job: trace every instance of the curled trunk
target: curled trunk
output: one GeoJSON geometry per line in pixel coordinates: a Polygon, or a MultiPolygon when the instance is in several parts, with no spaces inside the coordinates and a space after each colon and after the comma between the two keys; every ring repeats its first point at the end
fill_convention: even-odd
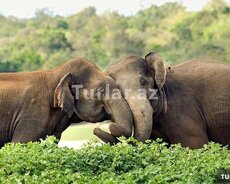
{"type": "Polygon", "coordinates": [[[132,96],[129,100],[128,98],[128,103],[133,113],[134,121],[134,137],[139,141],[144,141],[150,138],[150,137],[152,130],[153,120],[152,118],[153,114],[153,110],[149,101],[146,97],[146,99],[141,99],[133,100],[132,96]]]}
{"type": "Polygon", "coordinates": [[[130,137],[132,136],[133,118],[132,113],[127,103],[124,98],[120,98],[122,99],[109,99],[106,104],[106,109],[109,115],[110,114],[112,118],[112,119],[115,123],[110,124],[109,128],[112,135],[116,137],[124,136],[126,137],[130,137]]]}
{"type": "Polygon", "coordinates": [[[104,131],[99,128],[95,128],[94,130],[94,134],[102,140],[107,143],[109,143],[112,145],[118,143],[119,141],[116,137],[124,136],[128,138],[132,136],[133,118],[132,113],[127,103],[123,97],[120,98],[122,99],[109,99],[105,100],[105,108],[106,112],[110,115],[113,121],[114,122],[109,125],[110,134],[104,131]]]}

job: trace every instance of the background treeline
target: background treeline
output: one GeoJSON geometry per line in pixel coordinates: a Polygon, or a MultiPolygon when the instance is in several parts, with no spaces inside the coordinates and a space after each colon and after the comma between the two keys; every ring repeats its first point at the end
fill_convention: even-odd
{"type": "Polygon", "coordinates": [[[155,6],[142,10],[131,16],[124,16],[114,12],[109,12],[98,15],[94,7],[87,8],[76,14],[66,17],[52,15],[47,9],[37,11],[35,18],[25,19],[20,19],[13,17],[5,17],[0,14],[0,71],[26,71],[51,68],[60,65],[70,58],[84,56],[91,60],[103,69],[109,64],[115,62],[124,55],[132,53],[144,56],[148,51],[159,51],[169,64],[174,64],[187,59],[196,58],[210,58],[230,63],[230,7],[222,0],[211,0],[200,12],[189,12],[181,5],[177,3],[167,3],[159,7],[155,6]]]}

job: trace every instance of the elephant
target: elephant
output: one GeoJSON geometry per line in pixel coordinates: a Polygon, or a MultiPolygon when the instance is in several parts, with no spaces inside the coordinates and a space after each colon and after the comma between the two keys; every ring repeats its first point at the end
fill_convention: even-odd
{"type": "Polygon", "coordinates": [[[125,97],[133,114],[134,120],[134,136],[137,140],[142,141],[149,139],[161,138],[170,144],[180,143],[183,147],[196,148],[201,148],[210,141],[216,142],[229,147],[230,143],[230,65],[216,61],[200,59],[195,59],[183,62],[172,67],[166,67],[166,63],[159,53],[151,52],[143,58],[135,55],[124,56],[121,61],[107,69],[107,73],[116,81],[117,85],[123,94],[127,91],[130,92],[125,97]],[[138,98],[140,89],[146,91],[145,98],[138,98]]]}
{"type": "Polygon", "coordinates": [[[49,135],[53,135],[59,140],[63,131],[72,123],[78,123],[82,121],[87,121],[92,123],[109,119],[113,121],[109,126],[112,136],[117,137],[122,135],[128,137],[132,135],[133,117],[128,105],[124,98],[114,100],[110,97],[114,90],[118,90],[114,80],[90,61],[84,58],[74,58],[54,69],[29,72],[7,73],[0,73],[0,147],[3,147],[5,143],[14,142],[26,143],[30,141],[37,141],[49,135]],[[89,92],[93,91],[92,96],[89,96],[89,92]],[[108,90],[104,90],[107,86],[108,90]]]}

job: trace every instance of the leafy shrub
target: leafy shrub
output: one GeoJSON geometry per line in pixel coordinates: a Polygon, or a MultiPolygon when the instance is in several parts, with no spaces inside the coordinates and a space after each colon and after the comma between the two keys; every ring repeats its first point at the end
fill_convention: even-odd
{"type": "Polygon", "coordinates": [[[146,144],[138,143],[131,139],[125,140],[115,146],[111,146],[107,144],[103,144],[93,141],[79,150],[75,150],[67,148],[58,148],[55,137],[50,137],[43,141],[25,144],[13,143],[8,144],[0,150],[0,183],[91,183],[215,183],[215,176],[219,169],[230,169],[230,152],[226,148],[222,148],[219,144],[210,143],[201,149],[193,150],[187,148],[183,148],[179,145],[168,146],[160,141],[148,141],[146,144]],[[136,146],[131,146],[127,141],[133,141],[136,146]]]}

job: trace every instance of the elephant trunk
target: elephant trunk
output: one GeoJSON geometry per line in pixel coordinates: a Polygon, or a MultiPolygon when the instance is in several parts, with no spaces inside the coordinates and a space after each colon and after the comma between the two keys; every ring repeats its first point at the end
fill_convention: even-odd
{"type": "Polygon", "coordinates": [[[127,100],[131,110],[133,112],[134,122],[134,137],[139,141],[144,141],[150,138],[150,137],[152,130],[153,120],[152,118],[153,114],[153,110],[149,101],[146,97],[146,99],[139,99],[133,98],[137,96],[132,96],[134,97],[131,97],[127,100]]]}
{"type": "Polygon", "coordinates": [[[112,118],[112,119],[115,123],[110,124],[109,128],[112,135],[116,137],[124,136],[126,137],[130,137],[132,136],[133,118],[132,113],[125,99],[121,96],[121,98],[117,99],[113,99],[111,98],[105,101],[105,109],[107,112],[112,118]]]}

